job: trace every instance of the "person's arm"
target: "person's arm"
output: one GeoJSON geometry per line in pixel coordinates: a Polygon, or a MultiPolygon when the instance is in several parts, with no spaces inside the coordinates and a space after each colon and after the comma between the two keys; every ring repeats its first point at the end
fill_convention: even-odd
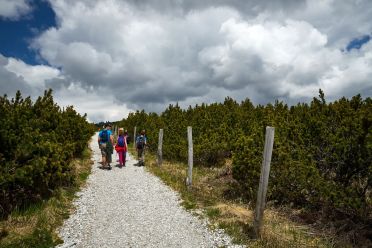
{"type": "Polygon", "coordinates": [[[111,144],[114,145],[114,138],[111,132],[110,138],[111,144]]]}

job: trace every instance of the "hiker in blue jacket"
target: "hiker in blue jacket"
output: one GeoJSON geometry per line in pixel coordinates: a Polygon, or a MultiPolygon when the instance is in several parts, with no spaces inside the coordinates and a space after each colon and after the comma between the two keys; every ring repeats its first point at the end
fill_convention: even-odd
{"type": "Polygon", "coordinates": [[[145,130],[142,130],[139,136],[137,136],[136,141],[136,147],[138,158],[138,165],[140,166],[144,166],[144,161],[145,147],[147,144],[147,139],[145,134],[145,130]]]}
{"type": "Polygon", "coordinates": [[[111,129],[111,124],[106,124],[104,129],[103,130],[99,132],[98,139],[98,143],[101,150],[102,160],[102,169],[106,168],[111,169],[111,167],[110,163],[112,162],[112,158],[113,148],[114,141],[111,129]]]}

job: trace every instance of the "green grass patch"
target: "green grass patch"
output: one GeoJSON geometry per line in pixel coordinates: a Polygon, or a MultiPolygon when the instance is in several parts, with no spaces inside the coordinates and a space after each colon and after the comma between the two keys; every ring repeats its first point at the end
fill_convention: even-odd
{"type": "Polygon", "coordinates": [[[187,200],[184,200],[181,204],[184,208],[189,210],[191,209],[195,209],[197,206],[195,202],[187,200]]]}
{"type": "Polygon", "coordinates": [[[81,172],[83,173],[79,173],[79,177],[81,181],[85,181],[88,177],[90,174],[89,172],[81,172]]]}
{"type": "Polygon", "coordinates": [[[70,212],[73,207],[72,202],[75,197],[75,193],[85,184],[86,180],[90,173],[92,162],[90,159],[91,155],[91,151],[87,148],[83,153],[82,158],[76,159],[72,162],[76,179],[76,183],[68,187],[57,189],[50,198],[38,203],[27,206],[13,211],[6,220],[0,221],[0,248],[29,247],[37,248],[52,247],[62,242],[56,233],[56,229],[63,224],[63,221],[69,216],[70,212]]]}
{"type": "Polygon", "coordinates": [[[220,216],[221,215],[221,211],[217,208],[207,208],[206,210],[206,214],[209,218],[214,219],[220,216]]]}
{"type": "Polygon", "coordinates": [[[32,216],[45,207],[45,202],[40,202],[36,203],[33,203],[29,205],[14,209],[11,215],[13,218],[22,217],[27,218],[27,216],[32,216]]]}
{"type": "Polygon", "coordinates": [[[218,228],[224,229],[226,233],[230,235],[233,239],[233,242],[240,244],[251,244],[253,235],[254,235],[254,230],[252,225],[239,221],[219,221],[218,224],[218,228]]]}

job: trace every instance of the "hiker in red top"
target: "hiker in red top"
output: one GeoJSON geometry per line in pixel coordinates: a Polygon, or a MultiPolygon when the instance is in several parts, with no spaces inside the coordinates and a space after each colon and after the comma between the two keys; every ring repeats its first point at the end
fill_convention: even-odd
{"type": "Polygon", "coordinates": [[[123,128],[119,128],[119,133],[115,147],[115,149],[119,155],[119,167],[125,166],[126,158],[127,146],[127,142],[126,138],[127,138],[125,135],[124,130],[123,128]]]}

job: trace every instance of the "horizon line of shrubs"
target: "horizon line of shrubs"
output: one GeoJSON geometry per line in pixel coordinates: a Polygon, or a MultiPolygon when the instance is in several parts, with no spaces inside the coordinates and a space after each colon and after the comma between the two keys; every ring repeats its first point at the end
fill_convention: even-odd
{"type": "Polygon", "coordinates": [[[159,128],[164,128],[163,149],[163,157],[168,160],[187,161],[187,126],[192,126],[193,132],[194,166],[220,166],[228,158],[232,158],[232,169],[233,177],[237,182],[231,190],[250,202],[255,202],[260,174],[266,125],[275,127],[275,135],[267,200],[280,204],[288,204],[318,210],[330,210],[361,219],[371,219],[372,211],[372,99],[368,97],[364,99],[358,94],[350,99],[343,97],[336,101],[327,103],[323,92],[319,89],[319,97],[314,99],[309,103],[299,103],[291,107],[279,100],[272,104],[254,106],[248,98],[240,103],[227,96],[223,103],[202,104],[182,110],[178,105],[170,105],[161,114],[147,113],[143,110],[132,113],[117,124],[132,131],[136,125],[138,130],[146,129],[151,151],[156,152],[159,128]]]}

